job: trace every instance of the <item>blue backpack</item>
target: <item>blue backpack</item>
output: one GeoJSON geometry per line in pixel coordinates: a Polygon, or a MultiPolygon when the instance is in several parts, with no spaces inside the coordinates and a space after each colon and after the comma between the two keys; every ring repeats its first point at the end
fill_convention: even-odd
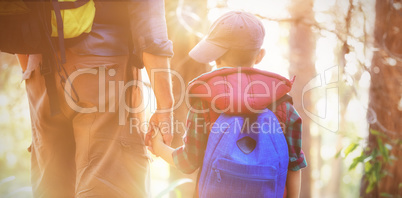
{"type": "Polygon", "coordinates": [[[240,197],[257,197],[282,198],[284,193],[289,159],[288,148],[286,140],[276,116],[271,110],[267,109],[262,113],[248,116],[221,114],[213,126],[209,135],[208,142],[205,154],[199,182],[199,197],[204,198],[211,198],[216,197],[220,198],[227,197],[233,198],[240,197]]]}

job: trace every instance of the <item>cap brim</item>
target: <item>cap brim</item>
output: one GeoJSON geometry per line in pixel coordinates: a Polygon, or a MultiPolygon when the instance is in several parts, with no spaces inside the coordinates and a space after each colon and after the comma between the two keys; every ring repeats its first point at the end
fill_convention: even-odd
{"type": "Polygon", "coordinates": [[[214,61],[223,55],[229,50],[227,49],[222,47],[214,44],[210,42],[206,39],[205,38],[199,42],[189,53],[189,56],[192,58],[196,61],[202,63],[208,63],[214,61]]]}

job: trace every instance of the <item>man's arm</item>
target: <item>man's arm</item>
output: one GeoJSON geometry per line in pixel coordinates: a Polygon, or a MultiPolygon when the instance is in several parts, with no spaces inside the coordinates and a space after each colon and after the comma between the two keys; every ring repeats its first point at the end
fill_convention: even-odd
{"type": "Polygon", "coordinates": [[[152,87],[157,101],[157,110],[168,110],[170,111],[174,104],[174,101],[172,91],[172,87],[170,69],[168,57],[154,55],[149,53],[143,52],[143,58],[144,64],[151,82],[152,87]]]}
{"type": "Polygon", "coordinates": [[[299,198],[300,194],[301,182],[301,170],[295,171],[288,170],[286,184],[287,194],[287,198],[299,198]]]}
{"type": "Polygon", "coordinates": [[[164,0],[148,0],[144,1],[130,0],[127,5],[131,34],[134,50],[133,52],[142,60],[151,81],[152,87],[156,97],[157,105],[157,112],[151,117],[150,122],[151,126],[148,133],[145,138],[145,143],[150,146],[150,139],[153,128],[152,126],[159,127],[162,133],[164,141],[166,144],[170,145],[172,140],[172,109],[174,102],[172,92],[171,78],[169,68],[168,57],[173,57],[173,49],[172,42],[168,39],[166,22],[165,17],[164,0]]]}
{"type": "Polygon", "coordinates": [[[143,57],[144,64],[151,82],[152,87],[156,98],[157,104],[157,111],[152,116],[150,120],[150,128],[147,136],[145,141],[148,146],[149,144],[151,132],[156,126],[160,129],[163,136],[163,139],[166,144],[170,145],[173,137],[172,132],[173,113],[173,109],[174,101],[172,91],[171,75],[169,70],[169,66],[168,57],[160,56],[155,55],[144,52],[143,57]]]}

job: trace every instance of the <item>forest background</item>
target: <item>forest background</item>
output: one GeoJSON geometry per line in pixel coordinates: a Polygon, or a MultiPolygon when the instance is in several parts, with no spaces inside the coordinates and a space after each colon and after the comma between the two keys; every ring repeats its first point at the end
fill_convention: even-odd
{"type": "MultiPolygon", "coordinates": [[[[295,102],[295,106],[303,119],[303,149],[308,161],[308,167],[303,170],[302,188],[301,197],[402,197],[402,170],[397,168],[402,161],[401,147],[402,121],[402,0],[396,0],[248,0],[166,0],[166,15],[170,40],[174,42],[175,55],[171,61],[171,67],[181,75],[186,83],[195,77],[212,69],[215,64],[205,65],[194,62],[186,54],[207,32],[209,24],[222,14],[230,10],[243,10],[253,13],[262,19],[266,29],[266,36],[264,44],[267,54],[262,63],[255,66],[260,69],[275,72],[289,78],[296,76],[296,81],[291,94],[295,102]]],[[[21,82],[21,70],[15,56],[0,52],[0,197],[31,197],[30,178],[30,155],[27,149],[31,143],[29,109],[24,82],[21,82]]],[[[151,165],[152,175],[152,191],[154,197],[190,197],[194,189],[196,175],[182,175],[155,156],[151,165]]],[[[183,105],[175,111],[175,120],[185,122],[187,107],[183,105]]],[[[176,147],[181,145],[181,137],[185,131],[178,131],[172,144],[176,147]]],[[[175,96],[179,96],[179,80],[173,78],[175,96]]],[[[153,95],[145,95],[144,99],[150,103],[155,103],[153,95]]],[[[147,108],[147,116],[151,115],[153,108],[147,108]]]]}

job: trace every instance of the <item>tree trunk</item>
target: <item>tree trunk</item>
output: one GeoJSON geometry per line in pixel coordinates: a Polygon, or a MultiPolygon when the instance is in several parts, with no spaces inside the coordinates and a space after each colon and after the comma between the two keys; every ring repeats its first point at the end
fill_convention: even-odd
{"type": "MultiPolygon", "coordinates": [[[[303,22],[311,23],[314,19],[313,8],[313,0],[292,0],[289,10],[292,18],[296,20],[292,23],[290,30],[289,47],[289,56],[290,64],[289,73],[291,77],[296,75],[296,80],[293,86],[291,93],[294,103],[295,108],[303,119],[302,148],[305,154],[309,167],[302,170],[302,178],[301,197],[311,197],[312,182],[311,175],[311,160],[310,149],[313,142],[310,133],[310,124],[311,120],[305,113],[302,103],[302,95],[303,89],[311,79],[313,79],[315,75],[315,63],[314,65],[315,46],[316,38],[309,25],[303,22]]],[[[304,108],[305,106],[310,112],[312,108],[311,98],[311,94],[307,93],[303,97],[304,108]]]]}
{"type": "MultiPolygon", "coordinates": [[[[371,84],[369,94],[369,103],[368,120],[370,124],[370,128],[385,134],[392,140],[401,139],[402,129],[402,124],[401,120],[402,114],[402,39],[402,8],[398,10],[397,3],[401,4],[402,1],[376,0],[376,15],[374,33],[376,50],[373,55],[370,73],[371,73],[371,84]],[[392,6],[391,2],[395,3],[392,6]]],[[[379,185],[370,193],[366,195],[365,190],[367,185],[363,178],[362,182],[361,195],[364,197],[380,197],[381,193],[391,194],[394,198],[402,195],[402,189],[400,186],[402,182],[402,170],[400,166],[402,163],[402,149],[400,144],[393,145],[391,152],[397,159],[392,164],[385,164],[382,169],[390,173],[390,174],[379,181],[379,185]]],[[[376,146],[376,137],[370,133],[369,138],[369,148],[376,146]]]]}
{"type": "MultiPolygon", "coordinates": [[[[166,0],[166,10],[169,39],[173,41],[174,51],[174,56],[171,61],[171,69],[178,75],[173,75],[173,92],[176,104],[178,108],[174,110],[174,123],[178,123],[174,129],[174,138],[172,143],[172,147],[176,148],[182,145],[182,137],[185,132],[185,126],[188,109],[185,101],[180,101],[181,97],[185,94],[188,82],[201,74],[207,72],[212,68],[209,65],[197,63],[188,56],[188,52],[196,45],[201,38],[198,34],[206,32],[208,26],[207,15],[207,0],[195,0],[191,1],[177,0],[166,0]]],[[[192,197],[194,192],[197,176],[197,170],[194,174],[186,175],[182,173],[175,168],[170,168],[170,174],[169,183],[181,178],[191,178],[194,182],[190,184],[189,183],[182,185],[177,188],[178,191],[171,193],[171,197],[177,197],[177,192],[181,192],[181,197],[192,197]]]]}

